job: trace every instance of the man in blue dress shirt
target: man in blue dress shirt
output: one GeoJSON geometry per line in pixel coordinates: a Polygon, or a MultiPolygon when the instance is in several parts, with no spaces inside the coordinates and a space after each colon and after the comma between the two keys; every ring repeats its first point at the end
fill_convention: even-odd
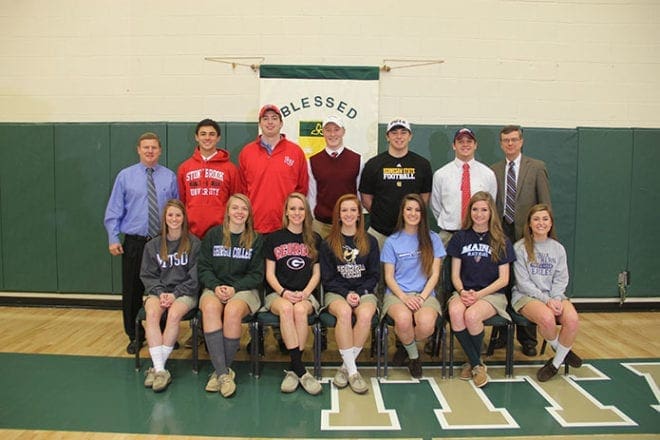
{"type": "Polygon", "coordinates": [[[175,173],[158,163],[162,150],[159,138],[156,134],[147,131],[138,140],[137,151],[140,162],[120,171],[116,178],[105,213],[104,224],[108,234],[109,250],[112,256],[122,255],[122,304],[124,329],[129,338],[129,343],[126,350],[130,354],[134,354],[142,345],[145,333],[141,331],[141,340],[136,340],[134,321],[142,304],[144,288],[139,276],[144,246],[151,238],[160,233],[160,219],[162,210],[169,199],[179,198],[175,173]],[[149,214],[149,181],[153,177],[157,210],[154,220],[153,209],[151,220],[149,214]],[[124,234],[124,243],[120,242],[120,234],[124,234]]]}

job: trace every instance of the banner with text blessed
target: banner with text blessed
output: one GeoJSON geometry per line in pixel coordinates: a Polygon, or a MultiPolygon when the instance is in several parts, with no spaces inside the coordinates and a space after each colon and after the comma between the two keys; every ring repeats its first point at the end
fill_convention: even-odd
{"type": "Polygon", "coordinates": [[[332,115],[340,116],[344,122],[346,130],[344,138],[344,145],[361,154],[365,160],[376,154],[378,145],[379,67],[309,66],[283,65],[261,65],[260,70],[260,106],[267,104],[276,104],[281,110],[284,121],[283,133],[290,139],[300,144],[308,157],[324,148],[325,144],[322,135],[322,122],[325,117],[332,115]]]}

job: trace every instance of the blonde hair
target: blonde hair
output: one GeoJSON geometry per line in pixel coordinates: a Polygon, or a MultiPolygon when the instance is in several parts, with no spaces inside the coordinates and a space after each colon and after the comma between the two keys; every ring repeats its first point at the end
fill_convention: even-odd
{"type": "Polygon", "coordinates": [[[543,211],[547,211],[549,215],[552,224],[550,229],[548,232],[548,237],[556,240],[556,235],[554,227],[554,217],[550,206],[546,204],[536,204],[529,209],[523,233],[524,244],[528,259],[528,262],[532,263],[536,262],[534,247],[534,241],[533,234],[531,230],[531,219],[534,214],[543,211]]]}
{"type": "Polygon", "coordinates": [[[305,212],[302,228],[303,243],[307,249],[309,257],[313,262],[317,260],[318,255],[318,251],[316,248],[316,241],[313,229],[313,223],[311,210],[308,202],[306,198],[303,194],[297,192],[293,192],[285,199],[282,221],[283,228],[287,228],[289,225],[289,219],[287,215],[287,211],[290,200],[296,199],[300,200],[303,204],[305,212]]]}
{"type": "Polygon", "coordinates": [[[256,238],[256,233],[253,226],[253,213],[251,204],[249,198],[245,195],[241,193],[235,193],[228,198],[226,205],[223,226],[223,245],[227,248],[232,247],[231,240],[230,219],[229,212],[232,199],[236,199],[245,203],[248,209],[248,217],[245,223],[245,228],[240,237],[239,244],[242,248],[250,249],[256,238]]]}
{"type": "Polygon", "coordinates": [[[489,221],[489,244],[492,250],[491,258],[494,262],[498,262],[501,256],[506,255],[506,238],[497,214],[495,203],[490,193],[483,191],[479,191],[472,196],[469,202],[466,214],[463,220],[462,229],[471,229],[474,223],[472,219],[471,211],[473,206],[476,202],[483,201],[487,203],[490,212],[489,221]]]}
{"type": "Polygon", "coordinates": [[[356,233],[354,239],[354,243],[359,251],[360,255],[369,255],[370,247],[369,239],[364,227],[364,218],[362,206],[358,198],[355,194],[344,194],[338,198],[333,209],[332,226],[329,234],[326,239],[328,246],[339,260],[344,261],[345,259],[343,249],[345,243],[341,231],[340,207],[343,202],[349,201],[353,202],[357,205],[358,213],[358,218],[356,222],[356,233]]]}
{"type": "Polygon", "coordinates": [[[169,199],[163,210],[161,220],[161,242],[159,255],[163,261],[167,260],[168,256],[167,239],[167,235],[169,231],[166,220],[167,210],[171,207],[179,209],[183,215],[183,220],[181,230],[181,234],[179,246],[177,250],[178,254],[181,255],[190,251],[191,247],[189,236],[189,230],[187,214],[183,203],[176,199],[169,199]]]}

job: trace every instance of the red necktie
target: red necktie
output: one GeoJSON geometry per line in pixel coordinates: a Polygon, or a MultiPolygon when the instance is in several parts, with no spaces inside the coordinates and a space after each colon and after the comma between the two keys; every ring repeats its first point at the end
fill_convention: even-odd
{"type": "Polygon", "coordinates": [[[463,170],[461,182],[461,222],[465,217],[469,203],[471,195],[470,184],[470,177],[469,164],[465,163],[463,166],[463,170]]]}
{"type": "Polygon", "coordinates": [[[339,154],[335,151],[334,151],[330,154],[332,158],[336,158],[338,155],[339,154]]]}

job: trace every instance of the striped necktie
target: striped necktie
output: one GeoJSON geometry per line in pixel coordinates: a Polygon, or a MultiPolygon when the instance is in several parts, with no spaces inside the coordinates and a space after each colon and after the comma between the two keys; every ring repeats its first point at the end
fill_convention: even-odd
{"type": "Polygon", "coordinates": [[[153,168],[147,168],[147,185],[148,207],[148,235],[151,237],[158,235],[159,229],[159,223],[158,206],[156,190],[153,176],[154,170],[153,168]]]}
{"type": "Polygon", "coordinates": [[[509,164],[508,172],[507,172],[505,208],[504,217],[506,221],[510,224],[514,223],[515,213],[516,187],[515,169],[514,171],[515,164],[512,160],[509,164]]]}

